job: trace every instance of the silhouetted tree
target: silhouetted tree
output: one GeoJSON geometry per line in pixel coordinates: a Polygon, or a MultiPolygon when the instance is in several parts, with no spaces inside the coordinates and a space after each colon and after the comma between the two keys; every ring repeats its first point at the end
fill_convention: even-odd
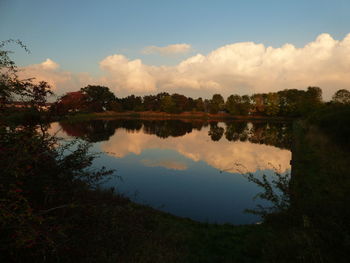
{"type": "Polygon", "coordinates": [[[196,111],[203,112],[201,111],[205,111],[205,108],[204,103],[202,98],[199,98],[195,100],[195,107],[196,111]]]}
{"type": "Polygon", "coordinates": [[[226,102],[225,107],[227,111],[231,114],[236,115],[240,115],[241,113],[240,107],[241,103],[241,96],[237,95],[231,95],[227,98],[226,102]]]}
{"type": "Polygon", "coordinates": [[[276,116],[279,114],[280,108],[280,104],[279,95],[276,93],[268,93],[267,95],[266,110],[266,114],[269,116],[276,116]]]}
{"type": "Polygon", "coordinates": [[[88,108],[92,111],[99,112],[103,111],[111,109],[110,108],[110,103],[114,101],[115,97],[113,93],[110,91],[108,87],[91,85],[88,85],[88,86],[81,89],[81,91],[86,97],[86,101],[88,108]]]}
{"type": "Polygon", "coordinates": [[[219,94],[214,94],[212,98],[209,103],[209,112],[213,114],[215,114],[224,109],[224,98],[219,94]]]}
{"type": "Polygon", "coordinates": [[[169,96],[164,96],[161,101],[161,110],[168,113],[177,113],[177,111],[178,111],[175,103],[172,97],[173,96],[167,95],[169,96]]]}
{"type": "Polygon", "coordinates": [[[332,100],[333,102],[338,103],[346,104],[350,104],[350,91],[349,91],[345,89],[340,89],[333,95],[332,100]]]}
{"type": "Polygon", "coordinates": [[[69,92],[63,96],[56,102],[54,107],[58,114],[65,114],[69,112],[74,112],[87,110],[87,96],[81,91],[78,91],[74,92],[69,92]]]}

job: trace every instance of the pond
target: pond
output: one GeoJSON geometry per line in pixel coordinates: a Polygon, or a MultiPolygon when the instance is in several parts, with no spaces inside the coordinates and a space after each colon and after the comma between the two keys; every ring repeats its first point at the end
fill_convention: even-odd
{"type": "Polygon", "coordinates": [[[261,218],[243,211],[247,209],[252,209],[258,204],[267,204],[261,201],[253,199],[256,194],[262,190],[245,178],[244,173],[252,173],[259,177],[263,174],[270,176],[277,171],[281,173],[289,173],[291,156],[291,123],[275,122],[260,122],[229,121],[225,122],[190,120],[161,120],[120,119],[116,120],[96,120],[73,123],[52,123],[51,132],[58,131],[59,137],[76,137],[81,138],[92,143],[91,152],[101,152],[100,156],[93,162],[95,167],[104,166],[109,169],[116,169],[116,175],[123,179],[113,178],[103,183],[101,187],[108,188],[113,187],[119,192],[127,196],[135,202],[149,205],[155,208],[178,216],[190,218],[201,222],[218,223],[247,224],[259,222],[261,218]]]}

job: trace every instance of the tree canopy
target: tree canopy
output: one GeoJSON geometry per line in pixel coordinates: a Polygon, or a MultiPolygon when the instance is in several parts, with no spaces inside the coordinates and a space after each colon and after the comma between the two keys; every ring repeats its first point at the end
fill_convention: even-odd
{"type": "Polygon", "coordinates": [[[345,89],[340,89],[333,95],[332,100],[333,102],[338,103],[346,104],[350,104],[350,91],[345,89]]]}
{"type": "Polygon", "coordinates": [[[108,87],[101,86],[97,85],[89,85],[81,89],[81,91],[86,97],[86,101],[89,109],[98,112],[104,111],[109,109],[109,104],[115,99],[115,95],[110,91],[108,87]]]}

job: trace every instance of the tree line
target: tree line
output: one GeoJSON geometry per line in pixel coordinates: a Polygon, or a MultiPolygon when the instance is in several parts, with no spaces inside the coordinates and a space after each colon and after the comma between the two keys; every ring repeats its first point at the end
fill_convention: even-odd
{"type": "MultiPolygon", "coordinates": [[[[68,93],[61,97],[53,105],[51,109],[60,115],[75,112],[95,112],[112,111],[119,112],[134,111],[138,112],[145,111],[153,111],[178,114],[184,112],[203,112],[212,114],[223,113],[227,113],[233,115],[245,116],[249,115],[258,116],[276,116],[295,117],[302,116],[318,108],[324,104],[322,98],[322,90],[318,87],[308,87],[307,90],[287,89],[276,92],[262,93],[241,96],[236,94],[231,95],[225,100],[223,96],[219,94],[214,94],[211,99],[207,99],[199,98],[195,99],[177,93],[171,94],[164,92],[153,95],[138,96],[132,95],[122,98],[118,98],[112,93],[108,87],[96,85],[89,85],[77,91],[68,93]]],[[[344,88],[336,92],[333,97],[331,103],[350,104],[350,92],[344,88]]]]}

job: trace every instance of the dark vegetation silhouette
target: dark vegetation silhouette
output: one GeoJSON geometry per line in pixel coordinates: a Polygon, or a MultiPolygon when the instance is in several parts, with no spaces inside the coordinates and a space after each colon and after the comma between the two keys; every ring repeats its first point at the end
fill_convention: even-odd
{"type": "MultiPolygon", "coordinates": [[[[154,95],[139,96],[131,95],[124,98],[118,98],[106,87],[90,85],[75,92],[70,92],[58,99],[51,107],[51,111],[59,115],[64,115],[69,113],[84,112],[101,112],[105,111],[124,112],[163,112],[172,114],[200,112],[213,114],[224,113],[235,116],[254,116],[277,117],[297,117],[304,116],[311,112],[316,110],[324,105],[322,98],[322,90],[317,87],[308,87],[306,91],[303,90],[291,89],[274,92],[239,96],[241,95],[230,95],[226,100],[219,94],[214,94],[211,99],[205,99],[199,98],[195,99],[178,94],[171,94],[164,92],[154,95]]],[[[347,90],[340,90],[334,96],[333,103],[348,103],[347,94],[347,90]]]]}
{"type": "Polygon", "coordinates": [[[305,118],[294,122],[292,150],[292,169],[290,174],[282,174],[276,169],[275,176],[271,177],[264,176],[258,177],[250,173],[245,173],[248,180],[254,183],[264,190],[256,197],[270,201],[272,205],[268,207],[259,206],[255,209],[247,211],[262,216],[266,232],[264,236],[256,237],[261,245],[262,258],[269,262],[347,262],[350,256],[350,229],[349,224],[350,212],[348,208],[350,183],[349,170],[350,157],[349,150],[350,105],[341,100],[336,101],[314,112],[305,118]]]}

